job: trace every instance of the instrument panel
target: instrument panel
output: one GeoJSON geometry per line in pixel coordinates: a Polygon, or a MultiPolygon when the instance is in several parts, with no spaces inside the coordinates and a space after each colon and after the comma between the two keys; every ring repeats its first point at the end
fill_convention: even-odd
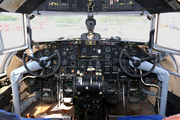
{"type": "MultiPolygon", "coordinates": [[[[141,58],[146,57],[149,55],[139,47],[137,43],[133,43],[123,42],[115,40],[68,40],[66,41],[58,41],[55,43],[41,43],[47,45],[47,47],[36,52],[34,55],[37,58],[39,58],[52,55],[54,50],[58,50],[61,56],[61,65],[59,69],[59,72],[64,75],[69,74],[73,74],[75,73],[80,76],[90,77],[90,76],[94,77],[98,76],[99,77],[103,77],[104,79],[108,79],[115,80],[124,75],[119,65],[119,56],[122,49],[126,49],[127,53],[132,56],[135,56],[141,58]]],[[[60,62],[55,58],[54,57],[51,61],[51,65],[49,66],[47,71],[51,71],[55,69],[57,67],[57,63],[60,62]]],[[[129,66],[127,58],[123,58],[122,63],[123,63],[123,67],[125,67],[128,71],[133,72],[133,69],[129,66]]]]}

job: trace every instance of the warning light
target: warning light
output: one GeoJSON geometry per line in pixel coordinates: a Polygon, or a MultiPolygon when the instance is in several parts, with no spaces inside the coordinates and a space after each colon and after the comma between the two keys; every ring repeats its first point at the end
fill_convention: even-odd
{"type": "Polygon", "coordinates": [[[72,45],[72,42],[69,42],[69,45],[72,45]]]}

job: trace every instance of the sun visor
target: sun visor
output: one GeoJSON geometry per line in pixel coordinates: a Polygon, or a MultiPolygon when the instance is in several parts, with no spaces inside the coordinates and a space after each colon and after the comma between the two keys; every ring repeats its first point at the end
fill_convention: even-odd
{"type": "Polygon", "coordinates": [[[180,11],[180,0],[135,0],[136,2],[140,4],[143,8],[147,9],[147,12],[148,10],[151,14],[160,13],[169,12],[173,12],[180,11]]]}

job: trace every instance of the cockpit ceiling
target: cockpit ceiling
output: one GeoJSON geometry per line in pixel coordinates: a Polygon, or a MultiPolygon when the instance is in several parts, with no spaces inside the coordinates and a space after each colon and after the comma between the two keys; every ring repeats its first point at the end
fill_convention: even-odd
{"type": "Polygon", "coordinates": [[[0,11],[2,12],[6,11],[9,12],[24,13],[29,14],[33,12],[34,10],[43,11],[68,11],[73,12],[71,11],[78,12],[87,12],[88,6],[91,3],[93,3],[93,8],[95,12],[103,12],[122,11],[143,11],[147,10],[148,11],[152,14],[156,13],[169,12],[180,11],[180,0],[0,0],[0,11]]]}

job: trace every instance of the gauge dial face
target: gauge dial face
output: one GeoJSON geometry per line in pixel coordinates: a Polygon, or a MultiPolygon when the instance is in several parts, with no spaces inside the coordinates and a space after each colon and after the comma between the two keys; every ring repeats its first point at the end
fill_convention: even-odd
{"type": "Polygon", "coordinates": [[[110,59],[111,56],[108,54],[106,54],[105,57],[105,59],[110,59]]]}
{"type": "Polygon", "coordinates": [[[81,50],[82,55],[83,54],[87,53],[87,48],[85,47],[84,46],[81,50]]]}
{"type": "Polygon", "coordinates": [[[113,61],[114,63],[118,63],[118,58],[114,58],[113,61]]]}
{"type": "Polygon", "coordinates": [[[132,55],[137,55],[137,52],[134,48],[131,52],[132,55]]]}
{"type": "Polygon", "coordinates": [[[111,48],[110,47],[106,47],[105,50],[105,52],[109,53],[111,50],[111,48]]]}
{"type": "Polygon", "coordinates": [[[56,65],[58,64],[58,59],[54,59],[56,60],[53,60],[53,64],[56,65]]]}
{"type": "Polygon", "coordinates": [[[73,54],[71,54],[70,57],[71,60],[75,60],[76,58],[77,57],[73,54]]]}
{"type": "Polygon", "coordinates": [[[38,58],[39,58],[43,57],[43,53],[41,52],[38,53],[38,58]]]}
{"type": "Polygon", "coordinates": [[[100,39],[101,38],[99,34],[95,34],[94,39],[100,39]]]}
{"type": "Polygon", "coordinates": [[[72,53],[76,52],[75,51],[75,50],[72,46],[70,49],[71,54],[72,53]]]}
{"type": "Polygon", "coordinates": [[[67,51],[63,51],[62,54],[62,56],[66,56],[67,55],[67,51]]]}
{"type": "Polygon", "coordinates": [[[87,38],[86,34],[82,34],[81,37],[81,39],[87,39],[87,38]]]}
{"type": "Polygon", "coordinates": [[[114,55],[118,55],[118,51],[116,51],[115,50],[114,55]]]}
{"type": "Polygon", "coordinates": [[[62,65],[67,65],[67,59],[63,59],[62,61],[62,65]]]}
{"type": "Polygon", "coordinates": [[[125,66],[126,65],[128,64],[128,60],[127,59],[123,59],[122,62],[125,66]]]}
{"type": "Polygon", "coordinates": [[[50,51],[49,50],[45,50],[44,52],[46,56],[49,56],[50,55],[50,51]]]}

